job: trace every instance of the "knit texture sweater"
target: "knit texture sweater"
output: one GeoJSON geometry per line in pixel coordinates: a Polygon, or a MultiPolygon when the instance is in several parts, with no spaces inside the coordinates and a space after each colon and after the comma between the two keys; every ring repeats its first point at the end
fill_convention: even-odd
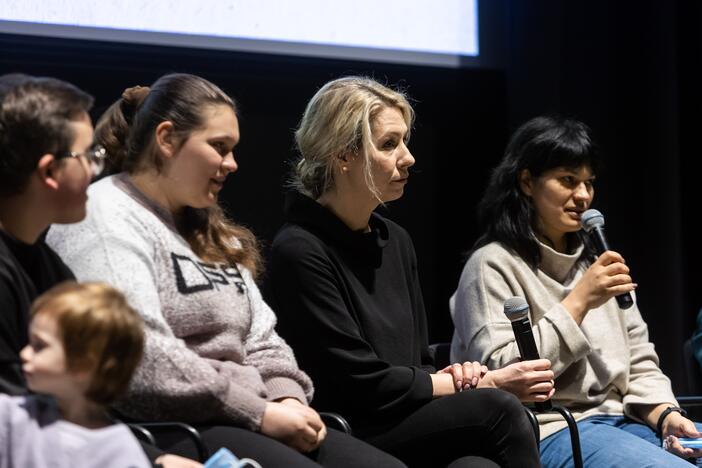
{"type": "Polygon", "coordinates": [[[431,373],[434,369],[428,353],[426,320],[413,245],[407,232],[395,223],[374,213],[370,219],[370,233],[354,232],[330,211],[309,197],[294,193],[288,196],[286,211],[287,224],[277,234],[272,249],[267,292],[279,316],[281,334],[295,349],[302,368],[312,376],[316,387],[315,405],[318,409],[341,412],[351,422],[355,432],[363,437],[393,425],[432,399],[431,373]]]}
{"type": "Polygon", "coordinates": [[[276,316],[263,300],[250,272],[241,265],[216,264],[200,260],[177,230],[170,213],[155,204],[137,189],[125,173],[102,179],[90,187],[87,218],[79,224],[52,227],[47,238],[48,243],[59,253],[81,281],[104,281],[120,289],[145,321],[145,346],[144,357],[133,378],[127,397],[116,406],[119,411],[133,418],[155,420],[179,420],[192,423],[220,423],[237,425],[254,430],[259,430],[266,402],[291,396],[306,404],[312,395],[312,385],[307,375],[300,371],[290,348],[275,332],[276,316]]]}
{"type": "MultiPolygon", "coordinates": [[[[450,302],[455,329],[451,351],[452,361],[477,360],[493,368],[503,367],[518,358],[519,353],[511,326],[503,311],[504,301],[511,296],[523,296],[529,304],[529,316],[540,356],[549,359],[556,377],[554,403],[567,407],[578,420],[596,414],[625,415],[642,422],[634,410],[635,405],[668,403],[677,405],[669,379],[660,371],[658,357],[648,337],[647,327],[636,305],[626,310],[621,310],[613,297],[600,307],[590,310],[579,326],[560,303],[579,281],[587,267],[580,259],[582,247],[572,254],[559,253],[544,244],[540,244],[542,259],[537,270],[533,270],[518,256],[511,253],[499,243],[491,243],[475,251],[465,266],[457,289],[450,302]]],[[[567,426],[560,416],[551,414],[539,415],[542,439],[567,426]]]]}

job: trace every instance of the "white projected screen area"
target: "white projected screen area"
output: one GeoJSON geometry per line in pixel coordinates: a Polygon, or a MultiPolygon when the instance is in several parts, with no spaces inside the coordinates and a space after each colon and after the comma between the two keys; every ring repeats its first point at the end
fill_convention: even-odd
{"type": "Polygon", "coordinates": [[[265,52],[445,65],[459,65],[461,58],[478,56],[477,0],[352,0],[348,1],[324,0],[26,0],[18,1],[0,0],[0,32],[81,38],[265,52]]]}

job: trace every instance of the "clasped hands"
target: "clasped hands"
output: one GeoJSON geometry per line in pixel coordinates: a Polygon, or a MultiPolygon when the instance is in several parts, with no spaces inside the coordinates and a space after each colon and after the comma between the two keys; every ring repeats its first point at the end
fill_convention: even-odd
{"type": "Polygon", "coordinates": [[[540,402],[545,401],[552,397],[555,391],[554,386],[554,373],[550,370],[551,362],[547,359],[516,362],[499,369],[491,370],[477,362],[454,363],[437,372],[441,374],[452,374],[456,392],[468,390],[474,388],[499,388],[515,395],[523,402],[540,402]]]}
{"type": "Polygon", "coordinates": [[[276,402],[267,402],[263,415],[260,432],[302,452],[310,452],[318,448],[326,436],[327,430],[318,413],[313,409],[294,398],[285,398],[276,402]]]}

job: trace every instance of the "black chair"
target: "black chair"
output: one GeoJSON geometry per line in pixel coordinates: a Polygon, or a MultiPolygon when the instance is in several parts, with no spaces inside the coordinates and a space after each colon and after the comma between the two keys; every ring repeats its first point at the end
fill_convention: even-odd
{"type": "MultiPolygon", "coordinates": [[[[578,427],[576,422],[569,410],[561,406],[553,405],[551,409],[547,411],[539,411],[542,412],[557,412],[564,418],[567,424],[571,439],[571,443],[573,455],[573,463],[575,468],[582,468],[583,466],[578,427]]],[[[446,342],[431,344],[429,347],[429,352],[434,361],[436,368],[443,368],[450,364],[450,343],[446,342]]],[[[535,414],[536,408],[525,406],[525,411],[533,429],[535,438],[538,446],[540,439],[540,428],[535,414]]]]}
{"type": "Polygon", "coordinates": [[[692,395],[702,395],[702,369],[694,354],[692,347],[692,337],[691,339],[686,340],[683,346],[683,352],[687,392],[692,395]]]}
{"type": "Polygon", "coordinates": [[[151,445],[160,449],[164,449],[164,440],[172,440],[184,436],[192,442],[197,453],[198,461],[203,462],[209,458],[210,454],[198,430],[186,423],[174,421],[157,422],[153,421],[141,421],[130,418],[123,415],[113,409],[111,412],[113,418],[127,425],[137,439],[147,444],[151,445]]]}
{"type": "Polygon", "coordinates": [[[336,413],[328,412],[319,412],[320,416],[323,421],[327,426],[335,429],[345,433],[349,435],[354,435],[351,427],[347,420],[340,415],[336,413]]]}
{"type": "Polygon", "coordinates": [[[692,337],[683,343],[683,352],[685,375],[685,386],[687,395],[683,396],[675,396],[679,404],[688,411],[690,419],[697,420],[702,419],[702,369],[694,354],[692,346],[692,337]]]}
{"type": "MultiPolygon", "coordinates": [[[[131,421],[126,423],[138,440],[162,449],[161,442],[163,438],[171,439],[183,433],[195,446],[198,456],[198,461],[204,462],[209,458],[210,454],[201,437],[199,431],[192,426],[188,424],[180,422],[139,422],[131,421]]],[[[333,428],[353,436],[350,424],[339,414],[328,412],[319,412],[320,416],[326,425],[333,428]]]]}

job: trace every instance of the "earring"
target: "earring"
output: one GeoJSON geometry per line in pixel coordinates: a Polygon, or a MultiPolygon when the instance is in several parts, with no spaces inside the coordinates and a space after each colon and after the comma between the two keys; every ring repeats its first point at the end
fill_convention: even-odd
{"type": "Polygon", "coordinates": [[[342,166],[342,171],[344,172],[348,172],[348,167],[346,166],[342,166]]]}

